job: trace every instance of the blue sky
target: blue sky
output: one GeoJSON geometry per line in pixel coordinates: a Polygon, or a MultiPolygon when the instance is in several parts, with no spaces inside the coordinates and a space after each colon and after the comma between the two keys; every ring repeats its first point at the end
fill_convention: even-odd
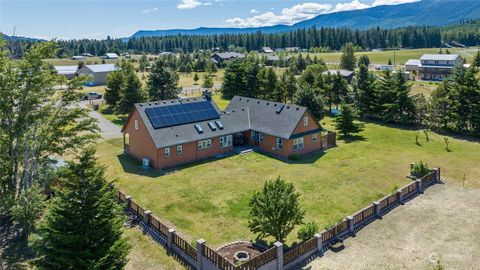
{"type": "Polygon", "coordinates": [[[112,37],[126,37],[141,29],[145,30],[181,28],[214,27],[243,27],[262,26],[278,24],[292,24],[299,21],[311,18],[317,15],[339,11],[358,9],[387,4],[396,4],[417,1],[415,0],[331,0],[309,1],[265,0],[261,1],[211,0],[193,0],[141,1],[123,0],[119,1],[107,0],[100,1],[86,0],[56,0],[52,1],[34,0],[0,0],[0,31],[11,35],[15,29],[17,35],[47,39],[56,38],[60,39],[83,38],[105,38],[108,34],[112,37]]]}

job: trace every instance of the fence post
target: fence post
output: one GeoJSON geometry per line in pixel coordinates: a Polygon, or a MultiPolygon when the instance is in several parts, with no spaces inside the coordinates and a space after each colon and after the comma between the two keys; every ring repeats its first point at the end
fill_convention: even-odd
{"type": "Polygon", "coordinates": [[[434,170],[436,174],[435,175],[435,180],[438,182],[440,182],[441,178],[440,177],[440,168],[436,168],[432,169],[434,170]]]}
{"type": "Polygon", "coordinates": [[[376,201],[373,203],[374,207],[375,213],[378,219],[379,218],[381,217],[380,206],[380,202],[378,201],[376,201]]]}
{"type": "Polygon", "coordinates": [[[412,174],[413,169],[415,165],[415,163],[410,163],[410,174],[412,174]]]}
{"type": "Polygon", "coordinates": [[[168,231],[168,240],[167,245],[168,249],[172,249],[173,245],[173,236],[175,233],[175,229],[171,228],[168,231]]]}
{"type": "Polygon", "coordinates": [[[275,248],[276,246],[277,264],[277,270],[283,270],[283,261],[284,263],[283,256],[283,243],[277,241],[277,242],[274,243],[275,248]]]}
{"type": "Polygon", "coordinates": [[[151,218],[151,211],[149,210],[145,210],[144,212],[145,218],[144,216],[144,220],[147,226],[150,226],[151,218]]]}
{"type": "Polygon", "coordinates": [[[399,204],[403,204],[404,203],[402,193],[402,189],[399,189],[396,191],[397,195],[399,204]]]}
{"type": "Polygon", "coordinates": [[[322,234],[318,233],[317,233],[313,236],[316,238],[317,246],[317,252],[319,252],[323,253],[323,247],[322,234]]]}
{"type": "Polygon", "coordinates": [[[348,227],[350,234],[355,234],[354,229],[354,218],[352,216],[348,216],[346,217],[347,221],[348,227]]]}
{"type": "Polygon", "coordinates": [[[204,254],[203,256],[204,247],[206,243],[207,242],[203,239],[198,239],[200,240],[197,240],[196,248],[197,266],[197,270],[199,270],[203,269],[203,262],[204,254]]]}
{"type": "Polygon", "coordinates": [[[131,204],[132,198],[131,196],[125,196],[126,202],[126,210],[129,210],[131,208],[131,204]]]}
{"type": "Polygon", "coordinates": [[[422,183],[420,179],[418,179],[416,180],[417,184],[417,192],[419,193],[423,193],[422,187],[422,183]]]}

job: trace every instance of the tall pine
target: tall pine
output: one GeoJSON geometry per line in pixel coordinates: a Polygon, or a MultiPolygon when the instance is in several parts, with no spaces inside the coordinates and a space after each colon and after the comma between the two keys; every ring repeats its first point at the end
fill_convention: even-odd
{"type": "Polygon", "coordinates": [[[79,156],[78,163],[71,162],[59,175],[59,184],[51,203],[44,217],[39,226],[36,234],[32,237],[34,250],[38,253],[38,259],[33,263],[40,269],[57,270],[70,269],[122,269],[126,264],[129,247],[126,241],[122,236],[122,224],[123,220],[121,207],[116,203],[114,193],[109,187],[104,175],[104,168],[98,165],[94,156],[95,152],[94,148],[88,148],[79,156]]]}
{"type": "Polygon", "coordinates": [[[132,109],[135,103],[143,102],[145,100],[141,82],[140,81],[136,74],[133,72],[127,75],[124,89],[121,97],[117,105],[116,109],[118,113],[123,114],[129,113],[132,109]]]}
{"type": "Polygon", "coordinates": [[[148,77],[147,85],[149,100],[160,100],[173,99],[177,98],[179,93],[178,82],[179,78],[177,73],[173,70],[168,67],[162,58],[158,58],[158,60],[154,64],[148,77]]]}

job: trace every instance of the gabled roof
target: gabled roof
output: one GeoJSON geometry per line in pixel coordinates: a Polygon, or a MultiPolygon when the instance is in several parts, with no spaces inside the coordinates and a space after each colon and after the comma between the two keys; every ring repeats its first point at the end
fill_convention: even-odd
{"type": "Polygon", "coordinates": [[[216,55],[223,59],[240,58],[244,58],[244,54],[235,52],[224,52],[222,53],[214,53],[212,56],[216,55]]]}
{"type": "Polygon", "coordinates": [[[307,110],[306,107],[263,100],[239,96],[235,96],[225,110],[226,112],[237,111],[245,108],[248,112],[250,129],[255,131],[264,133],[273,136],[285,139],[289,139],[291,138],[296,127],[302,118],[302,117],[307,110]],[[283,108],[280,113],[277,113],[277,109],[283,106],[283,108]]]}
{"type": "Polygon", "coordinates": [[[406,67],[408,65],[413,66],[419,66],[421,65],[421,61],[418,59],[409,59],[405,64],[406,67]]]}
{"type": "Polygon", "coordinates": [[[273,53],[274,51],[269,47],[262,47],[262,49],[261,50],[266,53],[273,53]]]}
{"type": "Polygon", "coordinates": [[[92,72],[96,73],[105,72],[109,72],[114,71],[118,69],[115,64],[98,64],[96,65],[85,65],[84,67],[88,69],[92,72]]]}
{"type": "Polygon", "coordinates": [[[118,55],[115,53],[106,53],[105,55],[109,58],[118,58],[118,55]]]}
{"type": "Polygon", "coordinates": [[[341,69],[343,70],[328,70],[323,72],[322,74],[327,75],[327,74],[334,75],[339,74],[344,77],[348,77],[354,74],[354,72],[353,71],[345,70],[341,69]]]}
{"type": "Polygon", "coordinates": [[[431,60],[436,61],[434,60],[443,61],[453,61],[460,57],[458,54],[425,54],[419,59],[422,60],[431,60]]]}
{"type": "Polygon", "coordinates": [[[54,68],[58,74],[63,75],[71,75],[75,74],[78,69],[78,65],[73,65],[75,66],[54,66],[54,68]]]}

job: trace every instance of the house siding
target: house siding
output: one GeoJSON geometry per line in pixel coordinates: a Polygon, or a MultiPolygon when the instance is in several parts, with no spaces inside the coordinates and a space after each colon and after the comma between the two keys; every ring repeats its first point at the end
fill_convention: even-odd
{"type": "Polygon", "coordinates": [[[128,153],[134,157],[140,160],[144,158],[148,158],[152,167],[157,168],[157,159],[156,148],[152,139],[145,125],[141,119],[140,115],[135,108],[124,128],[124,134],[127,133],[129,134],[129,142],[128,153]],[[135,130],[135,120],[139,121],[138,122],[138,130],[135,130]]]}

